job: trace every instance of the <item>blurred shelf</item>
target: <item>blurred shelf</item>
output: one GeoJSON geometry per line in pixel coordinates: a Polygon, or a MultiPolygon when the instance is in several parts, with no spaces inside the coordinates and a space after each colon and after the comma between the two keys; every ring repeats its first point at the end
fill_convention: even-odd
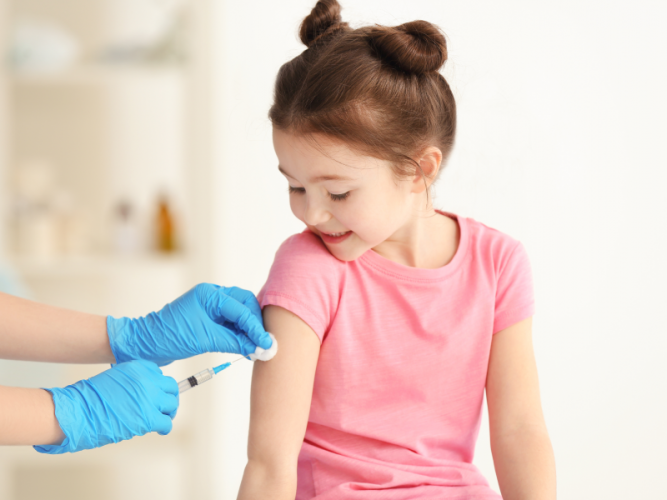
{"type": "Polygon", "coordinates": [[[122,272],[127,273],[183,270],[189,264],[185,254],[175,254],[173,255],[150,255],[126,257],[121,256],[105,255],[73,257],[61,257],[47,260],[41,259],[20,257],[11,259],[11,263],[20,274],[26,278],[40,277],[44,278],[79,277],[98,276],[102,277],[122,272]]]}
{"type": "Polygon", "coordinates": [[[116,83],[125,83],[129,81],[154,81],[158,82],[180,80],[185,76],[186,70],[185,65],[116,64],[118,65],[107,64],[109,65],[93,65],[83,66],[57,71],[43,71],[11,70],[6,73],[10,82],[17,85],[112,85],[116,83]]]}
{"type": "MultiPolygon", "coordinates": [[[[104,47],[121,44],[130,37],[157,29],[157,11],[166,12],[174,2],[152,7],[145,2],[89,1],[50,2],[10,0],[0,3],[0,38],[11,43],[13,28],[25,20],[35,19],[61,26],[77,40],[84,59],[60,70],[36,71],[0,62],[0,253],[4,264],[22,280],[28,297],[39,302],[98,315],[137,317],[162,308],[197,282],[210,279],[209,232],[207,217],[211,209],[209,150],[215,139],[212,128],[211,83],[213,75],[210,41],[214,27],[211,2],[177,1],[187,22],[177,34],[190,58],[182,61],[146,62],[97,61],[91,54],[99,54],[104,47]],[[81,228],[92,247],[90,255],[42,259],[23,256],[10,250],[21,248],[12,211],[16,172],[34,162],[50,163],[56,188],[71,195],[74,213],[82,216],[81,228]],[[177,225],[183,228],[187,251],[171,254],[115,255],[100,244],[115,237],[109,218],[119,200],[131,202],[139,229],[148,235],[152,201],[157,193],[166,191],[173,203],[177,225]]],[[[208,478],[217,475],[217,428],[220,424],[211,410],[227,385],[219,383],[190,394],[180,409],[170,436],[151,435],[99,449],[55,457],[40,454],[28,447],[0,447],[0,500],[47,498],[55,500],[159,498],[165,500],[215,496],[208,478]],[[37,495],[24,486],[44,486],[37,495]],[[83,490],[81,478],[96,484],[83,490]],[[63,486],[72,477],[71,487],[63,486]]],[[[43,365],[41,372],[28,365],[24,369],[48,381],[34,386],[51,387],[87,377],[107,367],[81,365],[61,367],[49,373],[43,365]]],[[[180,379],[211,365],[199,357],[167,366],[165,373],[180,379]]]]}

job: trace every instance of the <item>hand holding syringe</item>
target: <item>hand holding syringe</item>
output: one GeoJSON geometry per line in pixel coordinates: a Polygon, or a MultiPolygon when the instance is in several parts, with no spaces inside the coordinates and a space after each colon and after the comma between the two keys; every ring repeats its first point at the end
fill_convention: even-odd
{"type": "Polygon", "coordinates": [[[212,379],[213,376],[224,370],[241,359],[245,359],[267,361],[273,358],[277,352],[278,346],[275,338],[270,332],[269,334],[273,342],[273,343],[270,349],[263,349],[257,346],[255,353],[248,356],[248,358],[242,357],[230,362],[222,364],[211,369],[206,369],[181,381],[178,385],[179,389],[179,395],[195,386],[200,385],[212,379]]]}

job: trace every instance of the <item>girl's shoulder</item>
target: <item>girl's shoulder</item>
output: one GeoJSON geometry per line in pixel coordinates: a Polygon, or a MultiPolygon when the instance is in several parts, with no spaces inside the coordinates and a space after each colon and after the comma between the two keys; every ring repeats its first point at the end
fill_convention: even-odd
{"type": "Polygon", "coordinates": [[[337,310],[340,291],[344,284],[346,264],[332,256],[320,238],[308,230],[288,238],[280,247],[277,252],[267,280],[258,297],[261,306],[274,305],[284,308],[298,316],[313,329],[321,340],[337,310]]]}
{"type": "Polygon", "coordinates": [[[318,236],[306,229],[301,233],[293,235],[283,242],[277,251],[269,275],[268,284],[287,290],[304,290],[310,288],[316,288],[320,291],[326,288],[333,292],[341,286],[345,272],[345,262],[339,260],[332,255],[318,236]]]}
{"type": "Polygon", "coordinates": [[[469,251],[475,254],[472,261],[485,268],[498,278],[501,274],[508,274],[509,270],[513,269],[517,272],[530,272],[530,263],[528,254],[522,242],[516,238],[502,231],[471,218],[466,218],[465,222],[469,233],[469,251]]]}
{"type": "Polygon", "coordinates": [[[465,218],[470,240],[473,247],[480,251],[486,252],[498,256],[513,252],[522,245],[520,241],[514,237],[504,232],[472,218],[465,218]]]}

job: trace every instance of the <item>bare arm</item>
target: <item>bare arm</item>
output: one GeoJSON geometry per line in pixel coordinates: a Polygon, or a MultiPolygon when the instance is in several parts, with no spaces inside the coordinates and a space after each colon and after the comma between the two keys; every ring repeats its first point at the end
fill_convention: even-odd
{"type": "Polygon", "coordinates": [[[114,363],[115,359],[110,348],[106,325],[106,317],[67,310],[42,304],[0,293],[0,358],[7,359],[75,363],[114,363]]]}
{"type": "Polygon", "coordinates": [[[508,500],[556,500],[556,482],[555,461],[541,407],[538,378],[532,343],[532,317],[495,334],[493,339],[486,388],[489,413],[491,445],[496,472],[503,499],[508,500]]]}
{"type": "MultiPolygon", "coordinates": [[[[0,293],[0,358],[7,359],[78,363],[111,363],[115,361],[110,348],[107,334],[105,317],[71,311],[41,304],[0,293]]],[[[0,385],[0,445],[41,445],[62,443],[64,436],[56,418],[53,398],[46,390],[5,387],[0,385]]]]}
{"type": "Polygon", "coordinates": [[[52,397],[47,391],[39,389],[32,389],[16,388],[0,386],[0,445],[37,445],[60,444],[65,438],[55,416],[54,403],[52,397]]]}
{"type": "Polygon", "coordinates": [[[270,498],[275,500],[288,499],[293,500],[296,493],[297,461],[306,429],[320,344],[315,332],[297,316],[282,308],[268,305],[263,312],[266,329],[274,334],[278,341],[279,349],[275,358],[267,362],[255,362],[252,385],[250,431],[248,450],[248,460],[238,497],[242,500],[256,500],[270,498]]]}

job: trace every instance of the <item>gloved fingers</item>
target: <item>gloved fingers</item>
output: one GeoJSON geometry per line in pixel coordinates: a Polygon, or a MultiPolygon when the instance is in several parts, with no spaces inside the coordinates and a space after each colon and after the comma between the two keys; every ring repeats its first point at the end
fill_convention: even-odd
{"type": "Polygon", "coordinates": [[[233,297],[227,294],[224,288],[214,290],[207,298],[204,304],[204,307],[209,318],[219,324],[229,321],[237,323],[243,311],[248,308],[233,297]]]}
{"type": "Polygon", "coordinates": [[[137,366],[139,365],[150,372],[162,375],[162,372],[158,365],[155,362],[143,359],[138,359],[127,362],[127,366],[137,366]]]}
{"type": "Polygon", "coordinates": [[[168,394],[174,395],[178,395],[179,390],[178,389],[178,384],[174,378],[167,376],[162,376],[159,380],[157,386],[163,391],[168,394]]]}
{"type": "Polygon", "coordinates": [[[237,324],[241,330],[247,333],[248,336],[256,345],[265,349],[269,349],[272,345],[272,341],[268,334],[265,330],[261,322],[251,313],[249,309],[245,309],[242,313],[237,324]]]}
{"type": "Polygon", "coordinates": [[[236,287],[223,288],[223,290],[226,294],[247,307],[255,317],[261,321],[262,317],[261,308],[257,299],[253,293],[249,291],[236,287]]]}
{"type": "Polygon", "coordinates": [[[172,420],[174,419],[176,415],[178,410],[178,406],[180,406],[180,395],[178,392],[175,396],[177,401],[177,408],[172,412],[169,415],[172,420]]]}
{"type": "Polygon", "coordinates": [[[252,354],[256,352],[257,345],[249,338],[244,335],[237,335],[236,339],[237,339],[239,346],[239,350],[238,354],[245,356],[252,354]]]}
{"type": "Polygon", "coordinates": [[[155,431],[160,435],[166,435],[170,433],[173,427],[172,419],[168,415],[161,414],[156,417],[153,429],[155,431]]]}
{"type": "Polygon", "coordinates": [[[251,340],[257,345],[264,348],[270,348],[272,341],[264,329],[262,323],[257,318],[250,308],[233,298],[220,292],[215,294],[211,299],[206,302],[206,311],[210,318],[217,323],[222,323],[226,321],[234,323],[238,329],[246,333],[251,340]]]}
{"type": "Polygon", "coordinates": [[[178,408],[180,405],[180,396],[181,395],[177,394],[174,396],[176,399],[176,403],[177,407],[171,412],[167,415],[173,420],[177,414],[178,408]]]}
{"type": "Polygon", "coordinates": [[[159,398],[158,404],[158,408],[161,413],[171,417],[170,415],[175,413],[178,408],[179,404],[179,400],[176,396],[169,394],[163,394],[159,398]]]}

